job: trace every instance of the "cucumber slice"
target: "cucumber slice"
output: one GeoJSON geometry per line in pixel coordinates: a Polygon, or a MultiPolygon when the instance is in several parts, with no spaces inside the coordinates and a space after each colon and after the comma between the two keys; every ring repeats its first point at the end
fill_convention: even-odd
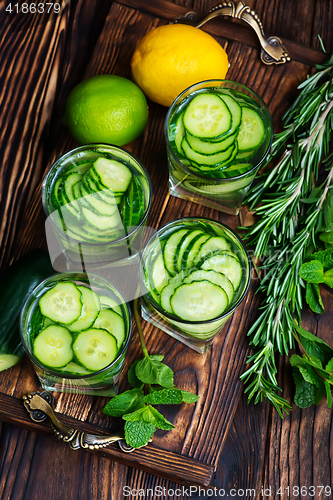
{"type": "Polygon", "coordinates": [[[181,229],[172,234],[167,240],[163,250],[163,254],[164,262],[166,268],[170,275],[175,275],[177,271],[176,270],[175,265],[177,261],[178,256],[177,251],[178,246],[182,239],[184,235],[190,231],[187,229],[181,229]]]}
{"type": "Polygon", "coordinates": [[[80,317],[82,309],[82,293],[74,283],[70,282],[59,282],[42,296],[39,301],[40,311],[46,317],[57,323],[70,324],[72,323],[80,317]]]}
{"type": "Polygon", "coordinates": [[[117,228],[121,225],[121,220],[118,209],[110,216],[106,215],[100,215],[85,207],[82,207],[82,213],[87,222],[92,225],[92,226],[101,230],[109,230],[117,228]]]}
{"type": "Polygon", "coordinates": [[[238,137],[238,148],[239,152],[247,151],[252,150],[259,147],[263,141],[265,137],[265,128],[264,123],[261,117],[258,112],[253,109],[246,106],[242,106],[242,118],[239,130],[238,137]]]}
{"type": "Polygon", "coordinates": [[[193,161],[199,164],[201,169],[201,165],[205,165],[213,167],[220,166],[225,163],[230,159],[236,148],[234,143],[225,150],[215,154],[206,155],[206,154],[199,153],[193,150],[190,146],[185,137],[182,142],[182,146],[185,156],[191,161],[193,161]]]}
{"type": "Polygon", "coordinates": [[[235,133],[238,129],[240,125],[242,117],[242,108],[234,98],[228,95],[224,94],[219,94],[219,97],[224,101],[228,108],[231,114],[232,118],[232,125],[230,130],[227,135],[235,134],[235,133]]]}
{"type": "Polygon", "coordinates": [[[228,297],[226,293],[221,287],[210,282],[204,280],[202,281],[194,281],[190,283],[181,285],[177,288],[172,296],[170,301],[173,312],[182,319],[189,321],[205,321],[213,319],[219,316],[224,312],[228,305],[228,297]]]}
{"type": "Polygon", "coordinates": [[[72,362],[71,362],[65,366],[60,368],[61,371],[77,375],[86,375],[91,373],[91,370],[88,370],[82,366],[76,363],[72,362]]]}
{"type": "Polygon", "coordinates": [[[186,135],[186,139],[190,147],[195,151],[202,154],[206,155],[210,155],[218,153],[224,151],[230,147],[237,139],[237,133],[229,136],[227,138],[217,142],[211,142],[200,139],[189,134],[186,135]]]}
{"type": "Polygon", "coordinates": [[[162,253],[159,253],[155,259],[152,264],[151,271],[150,279],[151,283],[151,288],[155,289],[159,294],[161,291],[168,282],[171,276],[165,268],[164,261],[162,253]]]}
{"type": "Polygon", "coordinates": [[[122,217],[123,223],[125,227],[132,227],[138,225],[142,219],[144,212],[144,195],[141,183],[136,177],[133,177],[126,192],[124,193],[122,201],[122,217]]]}
{"type": "Polygon", "coordinates": [[[116,338],[105,330],[104,329],[90,328],[79,333],[73,345],[73,350],[78,361],[89,370],[96,371],[103,369],[111,363],[117,357],[117,343],[116,338]]]}
{"type": "Polygon", "coordinates": [[[230,246],[226,240],[222,237],[216,237],[218,236],[214,237],[210,237],[200,248],[200,250],[197,255],[197,256],[194,261],[194,265],[200,267],[199,263],[203,258],[209,254],[211,254],[216,251],[230,251],[230,246]]]}
{"type": "Polygon", "coordinates": [[[114,311],[110,309],[104,309],[100,311],[94,324],[94,328],[101,329],[105,329],[116,338],[117,342],[117,347],[119,351],[119,349],[125,338],[125,326],[124,321],[122,316],[118,314],[114,311]]]}
{"type": "Polygon", "coordinates": [[[72,190],[73,190],[73,194],[75,199],[79,199],[82,195],[81,194],[81,188],[82,180],[79,181],[73,185],[72,190]]]}
{"type": "Polygon", "coordinates": [[[117,207],[116,203],[112,203],[112,200],[110,203],[106,203],[101,199],[97,193],[92,194],[88,194],[85,189],[83,184],[81,187],[81,194],[82,198],[80,198],[80,203],[84,205],[90,210],[97,212],[98,215],[102,215],[109,216],[113,215],[117,211],[117,207]]]}
{"type": "Polygon", "coordinates": [[[75,321],[72,324],[68,325],[68,329],[72,332],[77,332],[81,330],[84,330],[92,326],[99,313],[100,307],[100,303],[98,295],[90,289],[85,286],[80,286],[80,285],[76,287],[81,291],[82,295],[82,309],[80,317],[75,321]]]}
{"type": "Polygon", "coordinates": [[[184,155],[181,144],[183,139],[185,135],[185,130],[183,122],[184,111],[178,118],[176,123],[175,134],[174,140],[176,148],[179,154],[184,155]]]}
{"type": "Polygon", "coordinates": [[[122,316],[122,309],[118,302],[114,299],[106,295],[99,295],[100,302],[101,306],[102,309],[109,308],[113,309],[116,312],[120,315],[122,316]]]}
{"type": "Polygon", "coordinates": [[[202,230],[192,230],[194,231],[189,231],[189,233],[183,237],[177,250],[178,255],[176,267],[178,272],[181,270],[186,268],[186,264],[188,255],[194,243],[198,238],[204,234],[202,230]]]}
{"type": "Polygon", "coordinates": [[[160,303],[162,308],[166,311],[170,313],[174,312],[173,311],[170,300],[176,288],[178,288],[182,283],[187,274],[186,271],[181,271],[181,272],[172,278],[169,282],[162,290],[160,298],[161,298],[160,303]]]}
{"type": "Polygon", "coordinates": [[[74,194],[73,188],[75,184],[79,182],[82,178],[82,175],[78,173],[71,173],[64,181],[64,191],[63,193],[68,203],[69,202],[73,202],[76,198],[74,194]]]}
{"type": "Polygon", "coordinates": [[[96,173],[102,185],[103,186],[114,191],[122,192],[126,191],[132,178],[132,174],[128,167],[122,163],[118,161],[114,160],[110,160],[106,158],[98,158],[94,163],[92,169],[92,173],[96,173]]]}
{"type": "Polygon", "coordinates": [[[194,265],[194,261],[203,243],[207,241],[210,237],[210,235],[208,234],[204,234],[198,238],[194,243],[191,250],[189,251],[186,262],[186,269],[191,270],[194,265]]]}
{"type": "Polygon", "coordinates": [[[4,353],[0,354],[0,372],[8,369],[17,364],[21,357],[13,354],[7,354],[4,353]]]}
{"type": "Polygon", "coordinates": [[[226,169],[221,172],[220,178],[225,178],[236,177],[245,173],[250,170],[253,166],[252,164],[248,163],[236,163],[231,166],[226,168],[226,169]]]}
{"type": "Polygon", "coordinates": [[[51,193],[51,198],[52,206],[54,210],[58,208],[63,205],[62,197],[61,192],[62,192],[62,188],[63,178],[61,177],[56,180],[51,193]]]}
{"type": "Polygon", "coordinates": [[[191,273],[188,277],[184,279],[183,283],[190,283],[194,281],[200,281],[205,280],[217,285],[224,289],[228,297],[228,305],[230,305],[233,299],[235,293],[233,286],[231,282],[224,274],[211,270],[205,271],[207,270],[198,270],[191,273]]]}
{"type": "Polygon", "coordinates": [[[205,270],[213,270],[221,273],[225,275],[231,282],[236,292],[241,282],[243,273],[242,266],[237,257],[227,252],[221,252],[207,257],[207,259],[202,263],[201,268],[205,270]]]}
{"type": "Polygon", "coordinates": [[[232,123],[232,119],[231,114],[226,104],[216,95],[208,92],[199,94],[191,100],[184,113],[183,121],[185,129],[192,135],[201,138],[212,139],[216,139],[223,136],[231,129],[232,123]]]}
{"type": "Polygon", "coordinates": [[[73,356],[72,343],[73,339],[71,334],[67,328],[59,325],[50,325],[40,332],[34,340],[32,351],[35,356],[43,365],[54,368],[58,368],[67,365],[72,360],[73,356]]]}

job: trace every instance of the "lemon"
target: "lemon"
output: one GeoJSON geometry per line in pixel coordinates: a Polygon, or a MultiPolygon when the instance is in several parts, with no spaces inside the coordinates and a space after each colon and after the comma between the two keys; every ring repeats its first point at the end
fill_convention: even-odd
{"type": "Polygon", "coordinates": [[[101,142],[121,146],[130,142],[142,133],[147,124],[148,116],[148,110],[146,98],[140,88],[133,82],[125,78],[114,75],[97,75],[81,82],[71,91],[65,105],[64,122],[68,127],[73,137],[81,144],[101,142]]]}
{"type": "Polygon", "coordinates": [[[188,87],[200,81],[212,79],[225,79],[228,68],[228,58],[226,53],[219,43],[211,36],[202,30],[187,25],[175,24],[158,27],[147,33],[137,44],[131,60],[131,66],[133,79],[143,91],[147,97],[153,101],[166,106],[170,106],[175,98],[188,87]]]}

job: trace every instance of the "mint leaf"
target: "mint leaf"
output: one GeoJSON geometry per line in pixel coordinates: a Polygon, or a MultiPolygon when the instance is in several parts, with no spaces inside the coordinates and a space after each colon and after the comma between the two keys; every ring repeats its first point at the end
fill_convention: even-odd
{"type": "Polygon", "coordinates": [[[321,383],[317,390],[315,394],[315,398],[314,403],[315,405],[319,405],[322,400],[326,394],[326,392],[324,382],[325,381],[321,380],[321,383]]]}
{"type": "MultiPolygon", "coordinates": [[[[321,339],[310,332],[306,330],[300,326],[296,324],[294,324],[294,326],[299,335],[304,339],[306,339],[313,342],[323,344],[329,348],[330,350],[330,347],[321,339]]],[[[333,354],[333,349],[332,352],[333,354]]]]}
{"type": "Polygon", "coordinates": [[[195,402],[200,398],[197,395],[177,388],[172,388],[170,389],[163,389],[159,391],[155,391],[149,394],[144,397],[144,401],[151,404],[181,404],[182,402],[191,403],[195,402]]]}
{"type": "Polygon", "coordinates": [[[331,360],[326,364],[325,369],[327,372],[332,373],[333,373],[333,358],[331,358],[331,360]]]}
{"type": "Polygon", "coordinates": [[[333,349],[321,339],[317,337],[311,333],[295,324],[295,330],[299,333],[301,343],[305,350],[309,355],[311,357],[317,357],[321,362],[323,367],[327,364],[333,356],[333,349]]]}
{"type": "Polygon", "coordinates": [[[320,261],[323,265],[325,271],[333,268],[333,249],[331,248],[325,250],[319,251],[313,254],[312,257],[316,260],[320,261]]]}
{"type": "Polygon", "coordinates": [[[297,355],[291,355],[290,362],[293,367],[297,367],[302,375],[304,380],[319,387],[322,383],[323,380],[318,373],[317,374],[313,367],[321,368],[321,364],[317,357],[313,359],[308,360],[305,355],[301,357],[297,355]]]}
{"type": "Polygon", "coordinates": [[[130,384],[133,388],[142,388],[144,384],[138,379],[135,372],[137,364],[138,364],[139,360],[137,360],[133,362],[130,367],[127,374],[128,380],[130,384]]]}
{"type": "Polygon", "coordinates": [[[306,286],[306,301],[312,311],[317,313],[320,314],[324,312],[324,308],[320,294],[319,285],[317,284],[311,283],[307,283],[306,286]]]}
{"type": "Polygon", "coordinates": [[[160,429],[165,430],[170,430],[174,428],[174,425],[166,419],[165,418],[161,413],[159,413],[157,409],[150,405],[149,405],[145,407],[145,410],[142,415],[142,418],[144,422],[152,424],[160,429]]]}
{"type": "Polygon", "coordinates": [[[153,424],[145,422],[142,420],[138,420],[134,421],[126,421],[124,428],[125,433],[125,437],[126,443],[134,448],[138,448],[146,445],[155,433],[156,428],[153,424]]]}
{"type": "Polygon", "coordinates": [[[324,280],[324,272],[323,265],[320,261],[316,260],[312,260],[309,262],[304,263],[300,268],[299,273],[300,277],[305,280],[309,283],[322,283],[324,280]]]}
{"type": "Polygon", "coordinates": [[[328,408],[331,408],[332,406],[332,401],[331,386],[327,380],[324,381],[324,382],[327,398],[327,404],[328,408]]]}
{"type": "Polygon", "coordinates": [[[116,417],[120,417],[127,413],[132,412],[142,403],[144,395],[143,391],[140,389],[133,389],[124,392],[116,396],[107,403],[103,410],[103,413],[112,416],[116,417]]]}
{"type": "Polygon", "coordinates": [[[135,370],[136,376],[143,382],[149,384],[155,384],[160,385],[168,388],[174,385],[173,379],[174,375],[170,367],[169,367],[157,359],[153,356],[149,356],[149,358],[145,358],[137,363],[135,370]]]}
{"type": "Polygon", "coordinates": [[[324,242],[328,244],[329,245],[333,245],[333,232],[332,230],[330,231],[321,233],[319,236],[319,239],[324,242]]]}
{"type": "Polygon", "coordinates": [[[163,355],[157,354],[154,354],[150,355],[150,358],[157,361],[163,361],[164,357],[163,355]]]}
{"type": "Polygon", "coordinates": [[[133,421],[140,420],[142,417],[142,415],[146,408],[146,406],[143,406],[134,411],[130,413],[123,414],[122,417],[124,420],[129,421],[133,421]]]}
{"type": "Polygon", "coordinates": [[[315,394],[316,390],[314,385],[306,381],[305,381],[298,368],[294,367],[293,370],[293,376],[296,388],[295,392],[294,401],[296,405],[303,409],[308,407],[314,404],[315,398],[315,394]]]}
{"type": "Polygon", "coordinates": [[[333,269],[330,269],[324,273],[324,283],[328,285],[329,287],[333,288],[333,269]]]}

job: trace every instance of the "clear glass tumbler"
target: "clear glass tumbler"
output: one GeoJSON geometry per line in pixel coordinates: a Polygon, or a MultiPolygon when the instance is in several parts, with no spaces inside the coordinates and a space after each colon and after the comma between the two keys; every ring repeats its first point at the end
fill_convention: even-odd
{"type": "Polygon", "coordinates": [[[171,195],[189,200],[233,215],[237,215],[243,200],[250,187],[259,168],[269,151],[273,136],[273,127],[271,115],[263,100],[254,92],[243,85],[228,80],[208,80],[194,85],[182,92],[175,100],[168,111],[165,122],[164,131],[166,143],[169,172],[169,191],[171,195]],[[243,151],[238,150],[238,141],[237,134],[241,126],[222,137],[223,145],[219,146],[219,141],[202,142],[188,133],[182,119],[183,112],[194,98],[203,93],[210,93],[219,96],[227,96],[227,103],[233,102],[238,110],[251,109],[259,114],[263,131],[262,140],[259,145],[251,150],[243,151]],[[213,161],[221,162],[216,165],[212,165],[213,161]],[[227,148],[219,152],[219,147],[227,148]],[[218,151],[214,155],[212,151],[218,151]],[[225,161],[221,160],[226,157],[225,161]]]}
{"type": "Polygon", "coordinates": [[[147,244],[142,254],[141,267],[141,277],[143,292],[141,299],[141,308],[143,318],[198,352],[204,353],[208,348],[216,336],[247,294],[251,278],[251,263],[246,247],[238,236],[229,227],[210,219],[189,217],[168,223],[157,231],[147,244]],[[220,308],[220,299],[225,303],[221,305],[222,312],[205,320],[195,319],[198,311],[220,308]],[[193,291],[196,285],[188,288],[188,284],[194,282],[209,288],[209,293],[198,290],[193,291]],[[179,312],[179,304],[182,300],[186,316],[179,312]],[[185,293],[179,293],[182,288],[185,293]]]}
{"type": "MultiPolygon", "coordinates": [[[[117,385],[130,339],[132,328],[132,320],[130,308],[114,285],[98,275],[82,273],[58,273],[41,282],[31,293],[27,299],[21,313],[21,336],[24,348],[33,365],[42,386],[45,390],[69,393],[77,393],[111,397],[117,394],[117,385]],[[125,330],[124,340],[118,347],[118,351],[114,360],[102,369],[96,371],[88,370],[75,359],[64,367],[56,369],[46,366],[34,355],[33,348],[34,339],[45,327],[45,319],[41,314],[39,304],[40,298],[55,285],[69,281],[79,285],[87,286],[100,297],[100,307],[104,309],[110,308],[123,318],[125,330]]],[[[73,332],[73,342],[77,334],[73,332]]]]}
{"type": "Polygon", "coordinates": [[[141,163],[131,154],[125,150],[116,146],[104,144],[88,144],[76,148],[66,153],[53,164],[47,173],[43,182],[42,197],[44,210],[47,217],[46,230],[48,245],[52,262],[58,257],[65,256],[66,265],[59,268],[55,266],[59,270],[82,270],[96,268],[105,264],[117,262],[121,264],[137,258],[141,248],[145,226],[151,205],[152,193],[151,183],[147,172],[141,163]],[[107,169],[103,180],[96,171],[96,161],[101,165],[99,173],[103,172],[103,162],[117,165],[113,178],[109,179],[107,169]],[[113,190],[102,183],[106,181],[113,186],[113,190]]]}

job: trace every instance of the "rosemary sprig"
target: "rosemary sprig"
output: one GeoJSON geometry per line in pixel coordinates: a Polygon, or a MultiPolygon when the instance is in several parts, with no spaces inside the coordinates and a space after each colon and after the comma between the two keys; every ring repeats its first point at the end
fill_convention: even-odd
{"type": "Polygon", "coordinates": [[[270,154],[266,161],[266,166],[273,160],[275,167],[257,176],[257,182],[246,201],[260,218],[253,226],[244,229],[246,242],[254,247],[256,257],[262,260],[261,271],[263,275],[258,291],[263,297],[260,315],[249,331],[250,340],[255,352],[248,360],[249,366],[241,377],[246,386],[249,400],[254,397],[255,403],[265,398],[269,400],[281,416],[291,408],[289,403],[278,395],[279,389],[276,377],[275,353],[287,354],[294,346],[295,325],[301,322],[302,300],[302,281],[299,277],[299,269],[310,249],[316,248],[316,237],[323,220],[323,207],[329,190],[332,184],[333,170],[333,162],[328,156],[333,123],[333,55],[322,65],[317,67],[317,72],[299,86],[300,92],[298,97],[283,117],[283,131],[275,136],[270,154]],[[328,169],[325,181],[316,187],[320,166],[325,157],[328,169]]]}

